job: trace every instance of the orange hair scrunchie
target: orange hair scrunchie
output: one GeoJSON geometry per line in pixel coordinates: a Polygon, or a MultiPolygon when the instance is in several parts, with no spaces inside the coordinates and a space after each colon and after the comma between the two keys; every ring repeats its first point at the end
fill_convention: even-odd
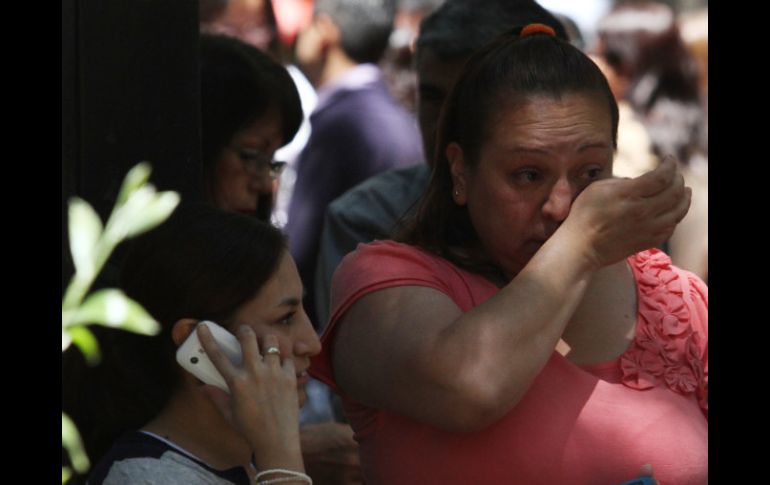
{"type": "Polygon", "coordinates": [[[551,27],[547,25],[540,23],[531,23],[526,26],[522,29],[520,33],[520,37],[524,37],[538,33],[543,33],[555,37],[556,35],[555,30],[551,27]]]}

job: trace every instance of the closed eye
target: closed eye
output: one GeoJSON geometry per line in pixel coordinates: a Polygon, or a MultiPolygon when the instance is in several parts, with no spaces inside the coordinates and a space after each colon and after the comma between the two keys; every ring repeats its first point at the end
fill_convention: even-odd
{"type": "Polygon", "coordinates": [[[590,180],[595,180],[599,178],[604,174],[605,170],[604,166],[598,166],[596,167],[591,167],[585,170],[585,174],[586,178],[590,180]]]}
{"type": "Polygon", "coordinates": [[[530,184],[537,181],[542,178],[540,171],[533,169],[523,169],[518,171],[513,174],[513,181],[517,184],[523,185],[530,184]]]}

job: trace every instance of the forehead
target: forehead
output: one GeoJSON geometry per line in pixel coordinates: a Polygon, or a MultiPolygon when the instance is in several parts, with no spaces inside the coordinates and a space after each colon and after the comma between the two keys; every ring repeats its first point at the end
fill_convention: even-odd
{"type": "Polygon", "coordinates": [[[277,143],[279,147],[283,142],[282,121],[280,111],[277,106],[271,106],[264,114],[241,129],[234,134],[234,138],[238,139],[242,142],[251,142],[255,144],[266,144],[271,145],[277,143]]]}
{"type": "Polygon", "coordinates": [[[296,265],[288,250],[284,249],[281,254],[280,260],[275,271],[268,282],[268,285],[273,286],[282,287],[294,283],[298,276],[296,265]]]}
{"type": "Polygon", "coordinates": [[[259,291],[256,296],[256,300],[264,304],[270,305],[289,296],[302,296],[302,284],[296,266],[289,252],[285,250],[282,253],[280,261],[271,277],[259,291]]]}
{"type": "Polygon", "coordinates": [[[506,146],[531,146],[554,147],[566,144],[604,142],[611,143],[612,131],[610,114],[606,103],[594,96],[579,94],[567,94],[558,99],[547,96],[532,96],[520,102],[503,102],[490,119],[488,131],[491,139],[506,146]]]}

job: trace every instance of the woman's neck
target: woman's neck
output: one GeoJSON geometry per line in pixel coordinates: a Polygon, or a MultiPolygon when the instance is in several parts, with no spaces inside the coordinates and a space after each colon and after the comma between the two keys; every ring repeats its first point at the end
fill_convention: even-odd
{"type": "Polygon", "coordinates": [[[249,472],[252,452],[248,444],[225,420],[203,393],[196,389],[186,389],[176,393],[158,416],[144,426],[141,430],[153,433],[173,443],[206,463],[213,468],[221,470],[242,466],[249,472]]]}

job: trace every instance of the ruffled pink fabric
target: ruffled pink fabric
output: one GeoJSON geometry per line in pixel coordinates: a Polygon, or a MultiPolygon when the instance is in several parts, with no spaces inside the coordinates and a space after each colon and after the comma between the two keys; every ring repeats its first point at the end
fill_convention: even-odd
{"type": "Polygon", "coordinates": [[[703,358],[707,341],[693,326],[690,320],[690,311],[683,297],[683,285],[679,274],[672,268],[670,258],[663,252],[653,249],[636,255],[628,260],[638,270],[639,316],[635,339],[628,351],[620,359],[623,385],[641,390],[664,385],[681,395],[693,395],[706,415],[707,413],[707,371],[703,358]]]}

